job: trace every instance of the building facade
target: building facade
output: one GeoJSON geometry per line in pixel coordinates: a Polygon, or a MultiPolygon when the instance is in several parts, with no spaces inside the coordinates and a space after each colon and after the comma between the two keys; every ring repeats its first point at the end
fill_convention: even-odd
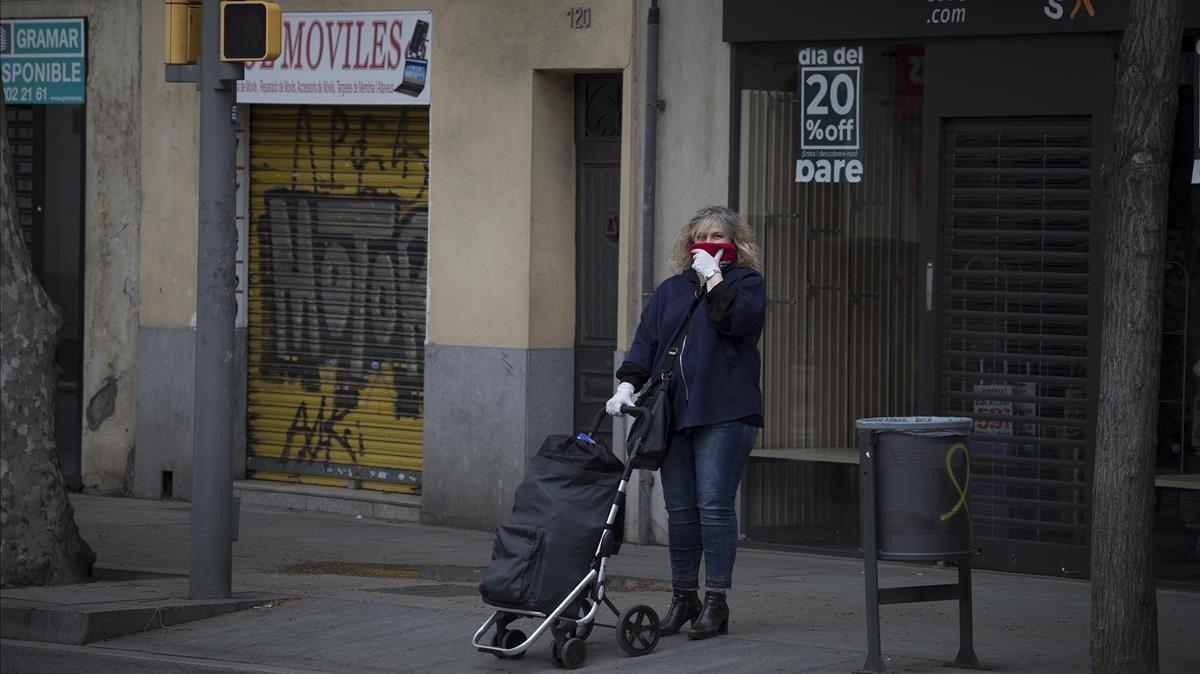
{"type": "MultiPolygon", "coordinates": [[[[233,474],[259,483],[364,490],[418,502],[423,522],[487,529],[504,520],[527,461],[546,435],[585,427],[607,397],[641,309],[644,264],[657,282],[671,275],[667,253],[678,229],[700,205],[729,204],[747,216],[764,250],[769,306],[763,342],[766,423],[742,484],[739,515],[746,544],[855,555],[859,520],[855,418],[941,414],[974,417],[970,506],[983,568],[1086,577],[1106,227],[1102,168],[1111,137],[1114,67],[1126,12],[1125,2],[726,1],[660,0],[656,103],[645,99],[649,0],[382,3],[375,0],[294,0],[285,4],[284,54],[271,66],[250,67],[232,120],[239,133],[238,371],[242,380],[233,474]],[[646,110],[657,116],[654,184],[645,184],[646,110]],[[647,193],[655,195],[653,232],[642,221],[647,193]],[[644,232],[653,244],[652,258],[642,260],[644,232]]],[[[81,186],[73,236],[80,238],[79,343],[78,400],[62,414],[77,423],[79,479],[85,489],[151,498],[190,498],[193,411],[198,98],[193,86],[164,81],[161,2],[3,1],[4,18],[82,18],[87,32],[87,100],[76,107],[13,105],[9,120],[25,115],[30,138],[60,138],[76,117],[76,157],[45,143],[30,152],[48,165],[74,165],[81,186]]],[[[1197,429],[1200,338],[1200,213],[1196,108],[1199,11],[1188,5],[1172,185],[1164,317],[1155,546],[1162,579],[1200,580],[1200,433],[1197,429]]],[[[626,531],[644,542],[666,543],[665,511],[652,473],[633,486],[626,531]]],[[[42,168],[42,184],[63,189],[62,170],[42,168]]]]}
{"type": "MultiPolygon", "coordinates": [[[[233,119],[239,134],[237,370],[240,374],[234,477],[418,495],[426,521],[485,528],[497,522],[541,437],[574,425],[578,349],[609,378],[616,331],[618,226],[631,222],[629,136],[622,133],[632,75],[632,3],[570,8],[555,2],[433,2],[404,7],[391,2],[285,2],[284,52],[276,63],[249,68],[233,119]],[[583,265],[600,280],[584,286],[604,304],[576,336],[577,245],[585,245],[602,264],[583,265]]],[[[57,138],[63,114],[76,113],[75,134],[88,142],[74,161],[88,192],[74,201],[86,296],[78,341],[84,344],[82,403],[58,416],[93,426],[74,433],[84,489],[149,498],[190,498],[193,420],[203,424],[203,411],[193,410],[196,263],[197,93],[191,85],[166,81],[162,61],[163,2],[81,3],[6,0],[3,15],[31,32],[39,20],[80,19],[86,35],[86,100],[69,106],[9,103],[15,132],[57,138]],[[107,442],[118,424],[125,435],[107,442]]],[[[63,184],[61,152],[28,142],[28,153],[47,166],[30,184],[29,207],[38,214],[51,200],[31,191],[63,184]]],[[[60,234],[29,219],[30,244],[38,258],[43,238],[60,234]]]]}

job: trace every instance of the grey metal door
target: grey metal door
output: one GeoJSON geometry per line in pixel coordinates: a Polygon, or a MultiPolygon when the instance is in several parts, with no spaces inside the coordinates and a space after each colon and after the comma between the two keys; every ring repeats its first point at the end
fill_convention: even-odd
{"type": "MultiPolygon", "coordinates": [[[[574,382],[574,424],[576,429],[585,429],[613,391],[613,352],[616,347],[616,328],[620,179],[621,85],[619,75],[590,75],[576,77],[576,98],[575,133],[577,189],[576,222],[576,313],[574,382]]],[[[611,420],[605,419],[601,435],[611,446],[611,420]]]]}
{"type": "Polygon", "coordinates": [[[924,187],[926,224],[922,250],[927,282],[922,330],[922,411],[974,418],[971,446],[970,514],[981,567],[1070,576],[1086,576],[1088,560],[1091,468],[1098,353],[1103,227],[1097,138],[1105,138],[1108,92],[1100,65],[1111,59],[1111,43],[1092,38],[1068,49],[1031,39],[970,45],[932,46],[927,53],[926,171],[936,178],[924,187]],[[988,61],[998,50],[1008,55],[1000,67],[988,61]]]}

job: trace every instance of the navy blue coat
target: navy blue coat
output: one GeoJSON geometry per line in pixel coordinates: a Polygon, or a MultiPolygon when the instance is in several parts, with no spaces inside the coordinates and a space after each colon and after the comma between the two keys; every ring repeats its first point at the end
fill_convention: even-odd
{"type": "MultiPolygon", "coordinates": [[[[757,345],[764,326],[766,302],[763,275],[748,267],[734,267],[723,273],[723,280],[703,297],[696,310],[675,367],[671,388],[676,431],[740,419],[761,427],[763,408],[760,384],[761,360],[757,345]]],[[[661,283],[643,312],[626,360],[617,373],[618,380],[631,382],[637,390],[652,376],[658,376],[665,364],[669,343],[702,286],[696,274],[689,269],[661,283]]]]}

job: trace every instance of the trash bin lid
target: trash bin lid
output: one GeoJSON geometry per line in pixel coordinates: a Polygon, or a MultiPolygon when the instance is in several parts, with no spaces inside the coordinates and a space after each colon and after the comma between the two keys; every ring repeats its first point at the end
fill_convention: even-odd
{"type": "Polygon", "coordinates": [[[935,437],[967,434],[972,428],[973,420],[965,417],[944,417],[922,416],[920,417],[882,417],[858,419],[855,423],[857,430],[868,430],[878,432],[896,432],[914,436],[935,437]]]}

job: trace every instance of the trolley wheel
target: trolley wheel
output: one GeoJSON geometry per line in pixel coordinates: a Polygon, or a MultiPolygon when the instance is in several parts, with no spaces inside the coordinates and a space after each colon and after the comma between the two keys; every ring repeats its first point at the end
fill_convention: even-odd
{"type": "Polygon", "coordinates": [[[558,649],[558,660],[563,667],[567,669],[576,669],[582,667],[586,661],[587,653],[586,645],[582,639],[575,637],[571,637],[562,642],[562,646],[558,649]]]}
{"type": "Polygon", "coordinates": [[[619,645],[628,654],[635,657],[647,654],[654,650],[659,640],[659,618],[656,612],[650,607],[646,605],[634,605],[623,611],[619,619],[616,631],[616,637],[619,645]]]}
{"type": "MultiPolygon", "coordinates": [[[[493,640],[492,645],[497,647],[506,649],[513,648],[521,644],[527,639],[527,635],[522,631],[518,629],[509,629],[502,632],[498,630],[493,640]]],[[[514,655],[506,655],[497,653],[493,654],[500,659],[511,659],[515,660],[523,657],[526,652],[522,652],[514,655]]]]}

